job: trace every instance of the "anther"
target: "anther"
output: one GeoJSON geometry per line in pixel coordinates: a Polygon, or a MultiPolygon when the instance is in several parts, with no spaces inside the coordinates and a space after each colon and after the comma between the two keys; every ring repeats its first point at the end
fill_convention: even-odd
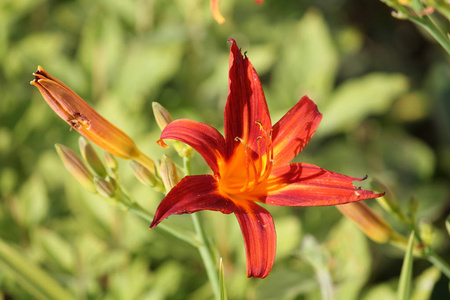
{"type": "Polygon", "coordinates": [[[77,112],[72,116],[74,117],[68,120],[68,121],[71,128],[70,130],[74,129],[78,130],[82,126],[86,128],[86,129],[90,129],[91,123],[90,125],[90,120],[85,116],[82,114],[78,112],[77,112]]]}

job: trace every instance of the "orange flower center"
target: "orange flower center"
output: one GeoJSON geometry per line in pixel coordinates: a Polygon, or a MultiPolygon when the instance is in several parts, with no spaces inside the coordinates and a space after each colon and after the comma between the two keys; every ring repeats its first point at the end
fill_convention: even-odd
{"type": "Polygon", "coordinates": [[[235,149],[231,158],[227,161],[220,164],[220,170],[219,187],[221,191],[230,197],[235,198],[239,195],[250,192],[261,183],[267,180],[271,173],[273,162],[273,149],[271,132],[266,132],[262,125],[258,120],[255,124],[258,124],[261,131],[262,135],[257,137],[256,142],[257,149],[252,149],[246,140],[236,136],[235,141],[240,143],[235,149]]]}

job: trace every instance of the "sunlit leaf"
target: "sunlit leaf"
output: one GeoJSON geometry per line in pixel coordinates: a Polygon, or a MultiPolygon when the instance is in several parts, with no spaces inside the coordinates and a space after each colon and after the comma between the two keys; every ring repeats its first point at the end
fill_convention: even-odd
{"type": "Polygon", "coordinates": [[[228,299],[227,296],[225,280],[224,269],[222,258],[220,258],[219,273],[220,294],[220,299],[222,300],[226,300],[228,299]]]}
{"type": "Polygon", "coordinates": [[[327,247],[332,258],[331,273],[335,283],[335,293],[336,299],[344,299],[348,300],[355,299],[360,299],[359,295],[361,290],[369,277],[371,265],[371,258],[367,238],[353,222],[348,219],[343,218],[330,232],[327,242],[327,247]]]}
{"type": "Polygon", "coordinates": [[[276,87],[276,101],[291,105],[300,99],[302,96],[307,95],[312,99],[320,106],[328,96],[332,89],[337,69],[338,63],[337,53],[330,32],[324,19],[320,12],[316,10],[309,10],[298,23],[291,26],[289,31],[284,33],[286,37],[286,44],[282,46],[278,55],[280,62],[275,70],[274,79],[274,84],[276,87]]]}
{"type": "Polygon", "coordinates": [[[399,96],[407,91],[408,87],[407,79],[404,75],[398,74],[373,73],[356,79],[348,80],[339,86],[325,106],[321,106],[321,112],[325,115],[317,133],[320,136],[340,132],[350,131],[356,128],[366,117],[383,113],[387,111],[393,101],[399,96]]]}
{"type": "Polygon", "coordinates": [[[398,290],[397,292],[398,300],[410,300],[411,288],[412,275],[413,263],[413,256],[412,252],[414,245],[414,232],[411,232],[409,240],[407,249],[405,255],[401,272],[400,277],[398,290]]]}
{"type": "Polygon", "coordinates": [[[305,236],[302,241],[301,250],[300,248],[301,257],[309,263],[314,269],[317,281],[318,281],[321,293],[321,298],[325,300],[329,300],[334,299],[333,285],[331,275],[328,266],[329,255],[324,248],[320,246],[316,240],[311,236],[305,236]]]}

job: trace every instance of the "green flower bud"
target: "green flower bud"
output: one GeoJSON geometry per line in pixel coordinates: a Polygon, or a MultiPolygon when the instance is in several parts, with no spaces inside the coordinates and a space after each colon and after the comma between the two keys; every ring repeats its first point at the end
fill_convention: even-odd
{"type": "Polygon", "coordinates": [[[169,156],[165,155],[163,155],[160,166],[160,172],[163,183],[166,190],[168,192],[180,181],[178,175],[176,167],[174,163],[170,158],[169,156]]]}
{"type": "Polygon", "coordinates": [[[116,189],[112,183],[108,181],[103,178],[96,176],[94,178],[94,184],[99,194],[107,198],[114,198],[116,194],[116,189]]]}
{"type": "Polygon", "coordinates": [[[116,159],[113,155],[106,151],[103,152],[106,166],[108,170],[110,170],[114,173],[116,173],[118,170],[118,163],[116,159]]]}
{"type": "Polygon", "coordinates": [[[158,183],[158,181],[154,174],[152,173],[142,165],[135,161],[131,161],[130,165],[134,174],[139,181],[145,185],[146,185],[150,187],[155,187],[158,183]]]}
{"type": "Polygon", "coordinates": [[[67,147],[60,144],[56,144],[55,147],[59,156],[67,170],[69,171],[82,186],[90,192],[94,193],[98,192],[94,184],[94,176],[89,170],[80,158],[71,150],[67,147]]]}
{"type": "Polygon", "coordinates": [[[163,130],[167,125],[173,121],[173,120],[169,112],[163,106],[156,102],[153,102],[152,105],[153,111],[155,118],[156,121],[160,129],[163,130]]]}
{"type": "Polygon", "coordinates": [[[79,139],[79,146],[81,154],[84,159],[94,171],[95,173],[101,177],[105,178],[107,176],[107,172],[104,165],[103,164],[93,147],[84,137],[80,136],[79,139]]]}

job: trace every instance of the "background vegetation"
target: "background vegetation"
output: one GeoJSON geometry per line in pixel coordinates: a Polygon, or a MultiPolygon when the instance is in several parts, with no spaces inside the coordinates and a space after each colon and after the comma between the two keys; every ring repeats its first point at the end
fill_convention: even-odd
{"type": "MultiPolygon", "coordinates": [[[[212,19],[208,0],[93,0],[2,0],[0,8],[0,239],[27,258],[26,264],[37,264],[78,299],[210,299],[212,295],[202,263],[196,249],[179,240],[148,229],[150,223],[117,208],[84,190],[63,167],[53,146],[57,142],[77,150],[78,133],[71,131],[49,108],[35,88],[28,84],[38,64],[67,84],[107,118],[130,135],[144,152],[156,160],[165,152],[176,159],[175,153],[156,146],[159,133],[151,109],[152,100],[161,103],[177,118],[186,117],[221,128],[228,89],[228,39],[233,37],[247,54],[261,77],[274,122],[306,94],[317,103],[324,116],[316,136],[296,160],[316,164],[327,169],[358,177],[366,175],[383,183],[393,192],[401,206],[406,209],[414,196],[418,204],[417,217],[424,228],[434,227],[432,246],[449,261],[450,245],[444,222],[450,211],[450,68],[448,56],[440,46],[410,22],[392,18],[388,7],[379,1],[267,0],[260,7],[252,1],[223,0],[220,6],[227,22],[220,26],[212,19]]],[[[333,207],[311,208],[291,208],[269,207],[277,226],[278,252],[272,273],[265,279],[246,279],[243,240],[235,217],[212,212],[202,213],[208,232],[224,260],[229,299],[320,299],[320,281],[325,275],[332,278],[335,299],[394,299],[404,251],[371,242],[333,207]]],[[[448,295],[448,280],[426,261],[416,260],[414,266],[414,299],[445,299],[448,295]]],[[[153,213],[162,197],[141,184],[133,176],[127,161],[120,161],[120,173],[133,198],[153,213]]],[[[33,290],[3,262],[0,271],[0,296],[4,299],[31,299],[33,290]]],[[[409,235],[409,229],[384,212],[373,199],[368,204],[402,234],[409,235]]],[[[164,222],[190,227],[192,222],[185,216],[175,216],[164,222]]],[[[197,154],[193,163],[195,174],[205,173],[208,167],[197,154]]],[[[371,188],[369,179],[363,187],[371,188]]]]}

